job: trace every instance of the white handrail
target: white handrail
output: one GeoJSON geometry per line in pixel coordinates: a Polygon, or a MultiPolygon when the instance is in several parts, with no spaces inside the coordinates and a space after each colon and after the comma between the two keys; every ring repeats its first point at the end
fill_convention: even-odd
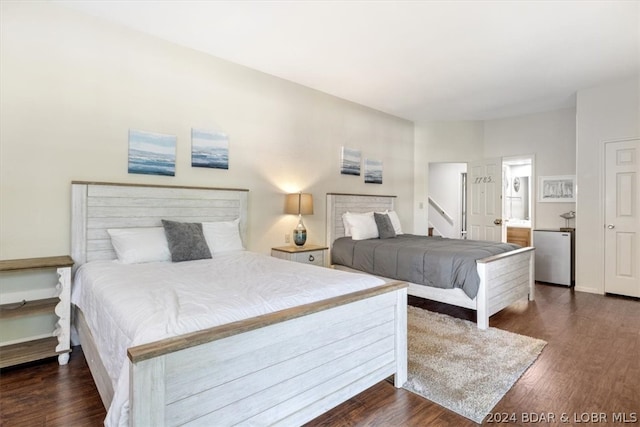
{"type": "Polygon", "coordinates": [[[452,226],[454,225],[454,221],[452,217],[444,211],[444,209],[436,202],[429,196],[428,199],[428,203],[452,226]]]}

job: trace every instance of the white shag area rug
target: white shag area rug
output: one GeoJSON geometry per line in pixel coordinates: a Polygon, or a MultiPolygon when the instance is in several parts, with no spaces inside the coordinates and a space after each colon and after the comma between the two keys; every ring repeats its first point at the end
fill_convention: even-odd
{"type": "Polygon", "coordinates": [[[468,321],[414,307],[408,305],[408,379],[403,388],[422,396],[479,424],[527,369],[537,358],[546,344],[545,341],[494,328],[483,331],[477,329],[476,324],[468,321]]]}

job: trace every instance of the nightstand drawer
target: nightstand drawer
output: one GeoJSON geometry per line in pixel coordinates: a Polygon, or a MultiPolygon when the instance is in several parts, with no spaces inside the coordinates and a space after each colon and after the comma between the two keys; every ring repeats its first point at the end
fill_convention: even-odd
{"type": "Polygon", "coordinates": [[[320,266],[324,266],[324,250],[318,250],[316,251],[304,252],[292,254],[291,260],[296,262],[316,265],[320,266]]]}
{"type": "Polygon", "coordinates": [[[321,266],[325,266],[325,254],[328,248],[328,247],[313,245],[307,245],[302,247],[292,246],[287,246],[272,248],[271,252],[271,256],[278,258],[301,263],[321,266]]]}

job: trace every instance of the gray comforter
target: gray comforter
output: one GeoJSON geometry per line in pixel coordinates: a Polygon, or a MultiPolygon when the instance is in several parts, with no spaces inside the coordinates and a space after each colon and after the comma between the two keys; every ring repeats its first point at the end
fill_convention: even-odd
{"type": "Polygon", "coordinates": [[[476,260],[520,248],[516,244],[482,241],[453,239],[402,234],[390,239],[374,239],[353,241],[350,237],[339,238],[334,242],[331,253],[332,264],[337,264],[384,277],[440,288],[461,288],[471,299],[476,296],[480,280],[476,268],[476,260]]]}

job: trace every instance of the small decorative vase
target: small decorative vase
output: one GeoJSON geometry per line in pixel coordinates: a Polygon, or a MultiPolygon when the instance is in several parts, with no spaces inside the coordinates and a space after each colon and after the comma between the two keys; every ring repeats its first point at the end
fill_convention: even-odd
{"type": "Polygon", "coordinates": [[[303,217],[299,216],[299,222],[295,229],[293,231],[293,235],[294,243],[298,246],[302,246],[305,244],[307,236],[306,229],[303,223],[302,218],[303,217]]]}

